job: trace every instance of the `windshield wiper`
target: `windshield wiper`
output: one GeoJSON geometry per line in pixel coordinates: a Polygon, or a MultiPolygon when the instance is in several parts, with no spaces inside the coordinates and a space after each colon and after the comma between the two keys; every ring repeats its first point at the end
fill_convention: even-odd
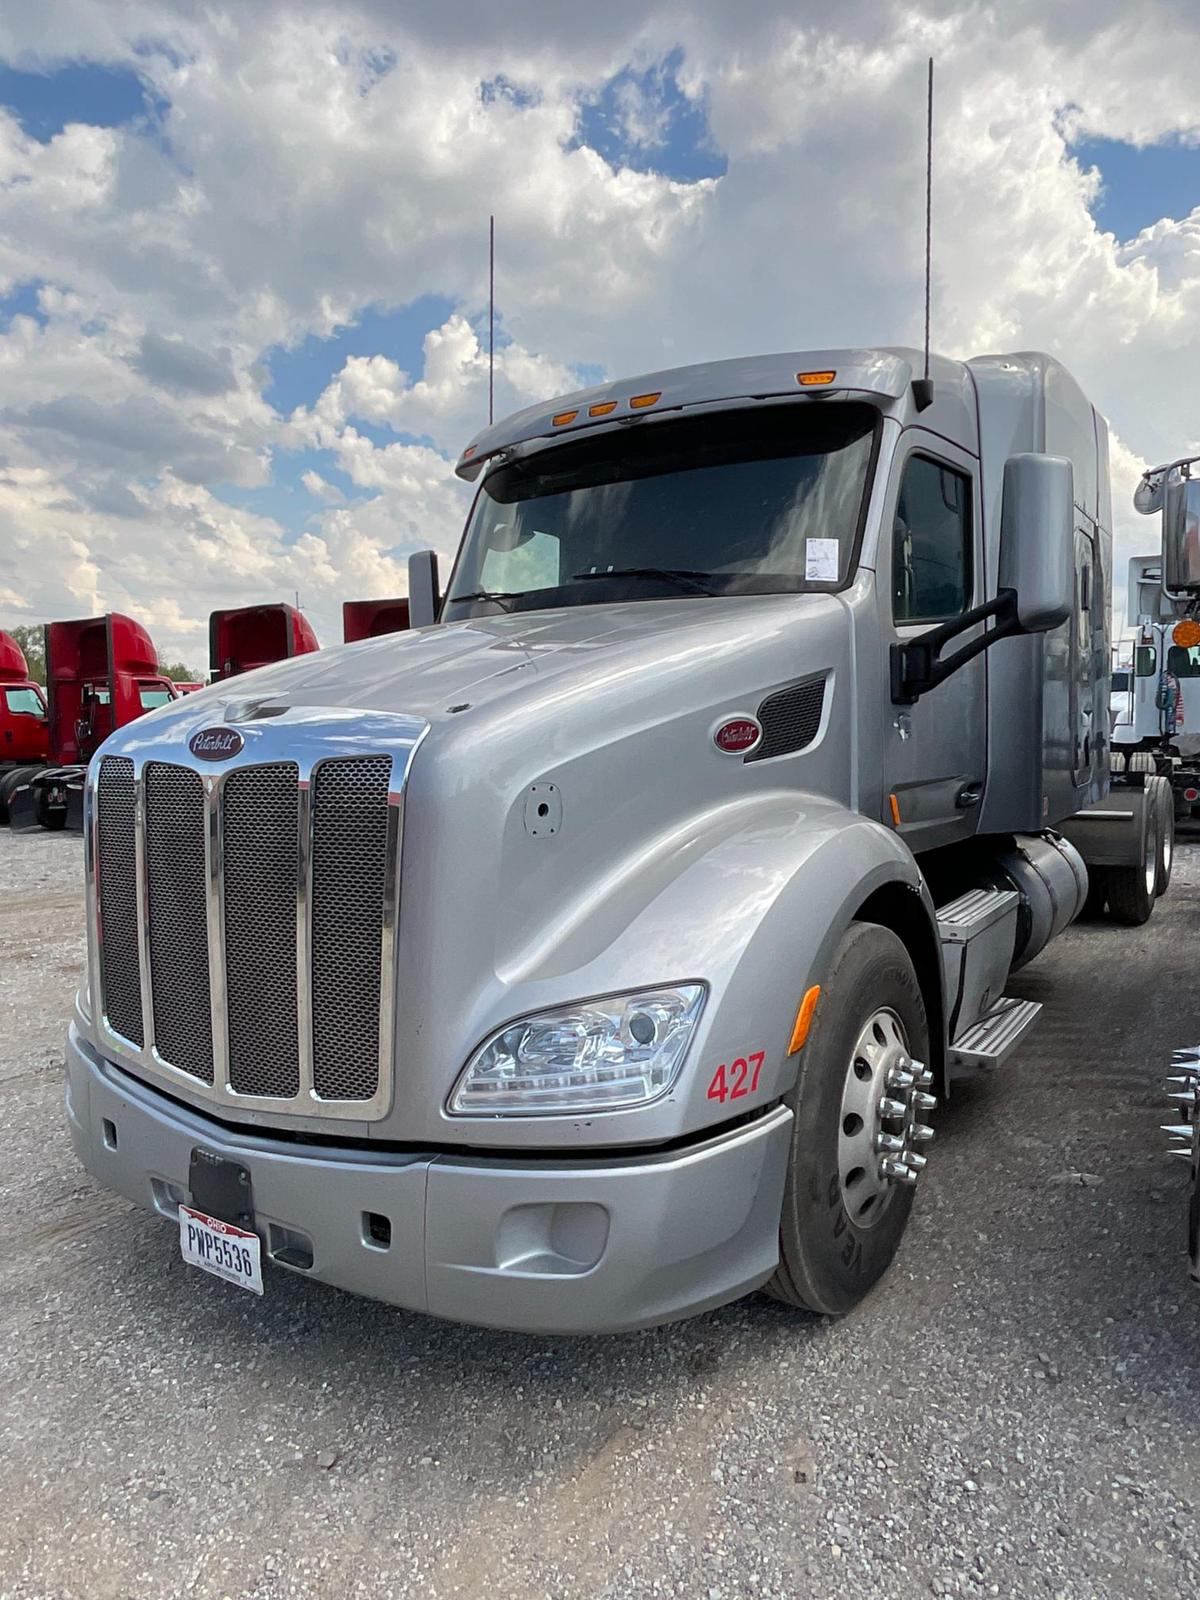
{"type": "Polygon", "coordinates": [[[711,596],[715,593],[704,580],[712,575],[679,569],[668,569],[656,567],[629,567],[600,571],[589,571],[574,574],[570,581],[591,581],[609,578],[643,578],[665,581],[687,590],[711,596]]]}
{"type": "Polygon", "coordinates": [[[511,604],[506,604],[522,597],[521,592],[498,592],[479,590],[462,595],[453,595],[448,598],[448,603],[453,604],[483,601],[492,601],[498,604],[506,612],[512,609],[511,604]]]}

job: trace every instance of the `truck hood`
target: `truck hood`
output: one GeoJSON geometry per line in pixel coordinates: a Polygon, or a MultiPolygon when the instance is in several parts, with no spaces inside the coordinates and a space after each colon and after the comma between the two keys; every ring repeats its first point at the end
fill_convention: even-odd
{"type": "MultiPolygon", "coordinates": [[[[250,672],[189,697],[174,713],[189,722],[246,703],[393,712],[423,717],[433,724],[466,711],[479,712],[501,700],[575,699],[624,679],[639,688],[645,673],[710,676],[722,659],[770,657],[805,616],[828,621],[842,606],[837,596],[787,595],[671,599],[480,617],[319,651],[250,672]]],[[[781,675],[763,661],[765,684],[781,675]]]]}

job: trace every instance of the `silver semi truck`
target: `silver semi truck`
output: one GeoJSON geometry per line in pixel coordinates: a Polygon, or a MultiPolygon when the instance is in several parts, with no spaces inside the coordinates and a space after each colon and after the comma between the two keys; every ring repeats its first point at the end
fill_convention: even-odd
{"type": "Polygon", "coordinates": [[[1148,916],[1163,869],[1162,809],[1153,778],[1113,802],[1107,797],[1111,548],[1106,426],[1064,368],[1042,354],[934,361],[927,380],[907,349],[844,349],[703,364],[608,384],[524,411],[480,433],[457,465],[479,488],[445,592],[428,554],[411,562],[411,631],[283,662],[199,693],[108,740],[90,769],[86,842],[91,974],[69,1034],[67,1111],[79,1155],[99,1182],[177,1222],[184,1258],[261,1293],[263,1258],[335,1285],[448,1318],[528,1330],[618,1331],[685,1316],[762,1286],[803,1308],[845,1313],[879,1280],[898,1249],[932,1133],[929,1114],[957,1074],[997,1068],[1034,1021],[1038,1004],[1004,995],[1008,976],[1069,925],[1089,895],[1129,922],[1148,916]]]}

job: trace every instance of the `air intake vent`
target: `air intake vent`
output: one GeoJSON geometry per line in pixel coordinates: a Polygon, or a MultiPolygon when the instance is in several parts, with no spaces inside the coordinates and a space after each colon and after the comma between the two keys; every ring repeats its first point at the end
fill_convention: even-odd
{"type": "Polygon", "coordinates": [[[823,712],[826,678],[822,675],[809,678],[773,694],[763,701],[758,710],[758,717],[763,729],[763,739],[755,750],[744,758],[746,762],[756,762],[800,751],[813,743],[819,731],[823,712]]]}
{"type": "Polygon", "coordinates": [[[313,782],[312,929],[313,1076],[314,1091],[321,1099],[370,1100],[378,1089],[382,954],[388,847],[388,793],[392,760],[382,756],[328,760],[316,767],[313,782]]]}
{"type": "Polygon", "coordinates": [[[202,780],[197,773],[170,764],[151,762],[145,768],[146,860],[149,908],[149,934],[155,1050],[163,1061],[209,1085],[214,1081],[205,867],[205,807],[202,780]]]}
{"type": "Polygon", "coordinates": [[[129,759],[109,757],[102,760],[98,783],[99,820],[98,835],[98,906],[102,943],[103,1011],[110,1029],[141,1048],[144,1042],[139,960],[140,920],[138,915],[135,840],[135,783],[133,763],[129,759]]]}
{"type": "Polygon", "coordinates": [[[299,794],[297,765],[283,761],[235,771],[226,779],[223,796],[224,892],[229,1065],[229,1084],[242,1095],[293,1098],[299,1091],[299,1049],[297,1015],[297,943],[299,794]]]}

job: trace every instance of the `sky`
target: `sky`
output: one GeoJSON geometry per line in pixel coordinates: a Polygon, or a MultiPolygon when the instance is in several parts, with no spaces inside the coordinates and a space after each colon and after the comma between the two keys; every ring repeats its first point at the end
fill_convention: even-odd
{"type": "Polygon", "coordinates": [[[757,0],[618,0],[586,9],[536,0],[238,0],[50,0],[0,10],[0,626],[123,609],[147,622],[163,655],[203,666],[210,609],[298,597],[324,643],[339,639],[341,600],[404,592],[407,554],[428,544],[449,561],[470,502],[450,463],[487,416],[487,217],[497,215],[497,414],[605,377],[771,349],[919,342],[922,317],[924,60],[936,56],[934,342],[947,355],[1048,348],[1068,364],[1113,426],[1118,579],[1130,554],[1155,545],[1156,527],[1128,509],[1140,466],[1200,448],[1200,105],[1193,89],[1200,11],[1190,0],[757,0]]]}

